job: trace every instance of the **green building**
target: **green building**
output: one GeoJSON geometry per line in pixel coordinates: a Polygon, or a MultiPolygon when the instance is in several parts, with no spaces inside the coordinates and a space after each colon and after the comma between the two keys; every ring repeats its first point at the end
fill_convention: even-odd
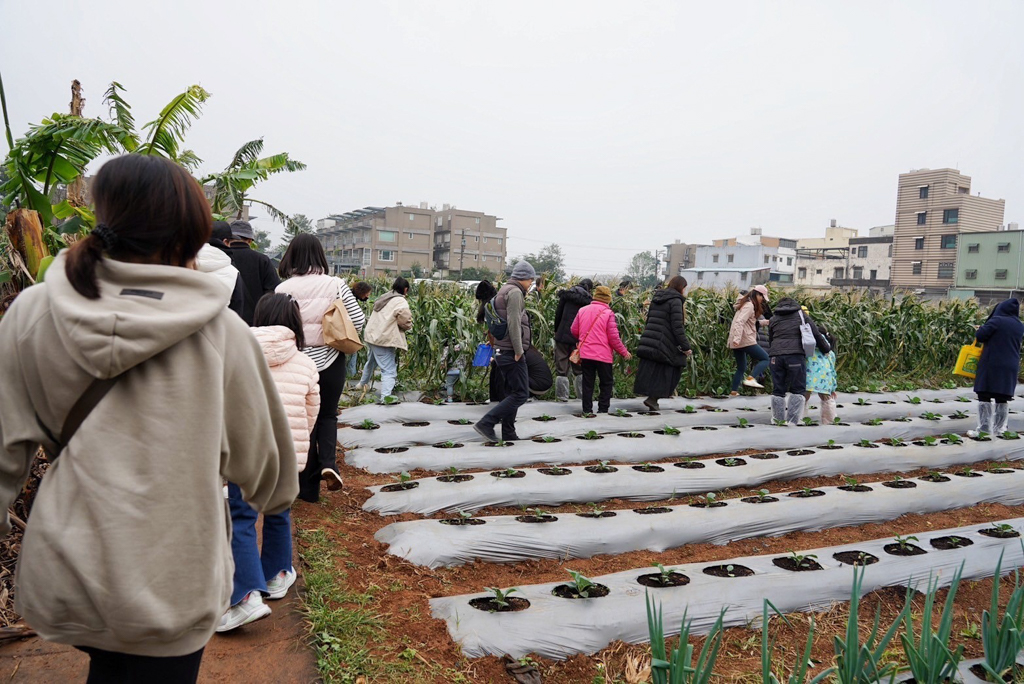
{"type": "Polygon", "coordinates": [[[975,298],[982,304],[994,303],[1011,297],[1024,298],[1024,231],[1018,230],[963,233],[958,239],[955,285],[949,292],[950,297],[962,299],[975,298]]]}

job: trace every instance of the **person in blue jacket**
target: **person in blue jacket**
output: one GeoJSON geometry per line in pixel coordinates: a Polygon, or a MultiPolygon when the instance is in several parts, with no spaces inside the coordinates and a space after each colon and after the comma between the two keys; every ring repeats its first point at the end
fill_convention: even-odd
{"type": "Polygon", "coordinates": [[[969,437],[976,437],[980,433],[1001,435],[1007,431],[1008,415],[1008,401],[1014,397],[1020,367],[1022,338],[1024,338],[1024,325],[1019,318],[1020,306],[1017,299],[1008,299],[998,304],[984,325],[977,330],[975,337],[983,346],[974,385],[978,400],[978,429],[967,432],[969,437]],[[995,402],[994,410],[991,402],[995,402]]]}

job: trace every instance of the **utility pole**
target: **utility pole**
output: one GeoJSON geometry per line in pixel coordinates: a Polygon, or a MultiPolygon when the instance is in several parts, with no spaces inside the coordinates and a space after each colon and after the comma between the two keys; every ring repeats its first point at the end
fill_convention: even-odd
{"type": "Polygon", "coordinates": [[[461,235],[460,263],[459,274],[459,281],[463,280],[462,279],[463,271],[463,264],[465,248],[466,246],[465,229],[463,229],[461,235]]]}

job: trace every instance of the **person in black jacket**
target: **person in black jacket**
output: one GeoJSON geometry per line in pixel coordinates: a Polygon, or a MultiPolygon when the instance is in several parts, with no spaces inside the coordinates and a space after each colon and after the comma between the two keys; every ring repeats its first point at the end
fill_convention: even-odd
{"type": "Polygon", "coordinates": [[[644,330],[641,336],[636,355],[640,360],[633,391],[639,395],[648,395],[643,404],[651,411],[659,410],[658,399],[673,396],[688,358],[692,353],[685,331],[684,294],[688,282],[681,276],[675,276],[667,284],[665,288],[655,291],[651,299],[644,330]]]}
{"type": "MultiPolygon", "coordinates": [[[[225,221],[214,221],[209,244],[225,253],[230,258],[231,251],[228,245],[232,238],[230,227],[225,221]]],[[[236,281],[228,307],[242,318],[245,307],[245,287],[240,274],[236,277],[236,281]]]]}
{"type": "Polygon", "coordinates": [[[1015,393],[1020,366],[1022,337],[1024,339],[1024,325],[1020,320],[1020,305],[1017,299],[1009,299],[997,304],[984,325],[977,330],[975,337],[983,347],[976,374],[974,388],[978,398],[978,429],[967,432],[970,437],[977,437],[979,433],[1001,435],[1008,430],[1008,402],[1015,393]],[[993,414],[993,400],[995,405],[993,414]]]}
{"type": "Polygon", "coordinates": [[[555,316],[555,344],[554,357],[556,373],[556,399],[561,402],[569,402],[570,373],[575,376],[577,398],[581,395],[582,369],[578,366],[573,366],[568,359],[579,341],[571,334],[571,327],[578,311],[592,302],[593,282],[589,279],[583,279],[576,286],[561,290],[557,293],[558,301],[555,316]]]}
{"type": "Polygon", "coordinates": [[[805,401],[803,396],[806,386],[807,351],[803,346],[801,325],[808,324],[813,335],[816,347],[825,355],[832,351],[829,343],[819,331],[814,322],[794,299],[787,297],[779,301],[768,326],[770,366],[773,387],[771,404],[773,421],[784,421],[791,425],[798,425],[804,412],[805,401]],[[787,404],[786,393],[790,395],[787,404]]]}
{"type": "Polygon", "coordinates": [[[280,283],[280,279],[269,257],[251,248],[254,238],[254,231],[247,221],[237,220],[230,224],[233,239],[229,246],[229,252],[233,264],[238,270],[245,288],[245,299],[242,317],[248,325],[252,326],[256,303],[266,294],[274,293],[276,288],[280,283]]]}

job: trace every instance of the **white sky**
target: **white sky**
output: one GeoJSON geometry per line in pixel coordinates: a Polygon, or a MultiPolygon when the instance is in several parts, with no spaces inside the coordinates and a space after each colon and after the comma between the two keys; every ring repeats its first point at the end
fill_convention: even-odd
{"type": "Polygon", "coordinates": [[[241,143],[263,135],[267,153],[286,151],[310,166],[305,172],[275,178],[253,193],[285,210],[316,218],[369,205],[446,203],[503,216],[513,253],[534,251],[552,240],[564,245],[570,272],[623,271],[633,253],[675,241],[705,242],[762,227],[766,235],[819,236],[830,218],[859,229],[893,222],[897,174],[913,168],[954,166],[973,177],[973,191],[1007,200],[1006,222],[1024,219],[1024,2],[1013,0],[944,1],[628,2],[587,1],[368,2],[58,1],[0,0],[0,60],[15,136],[52,111],[66,111],[72,78],[84,83],[87,116],[103,114],[102,94],[112,79],[125,85],[139,124],[150,120],[175,93],[196,82],[214,94],[187,141],[213,171],[222,167],[241,143]]]}

